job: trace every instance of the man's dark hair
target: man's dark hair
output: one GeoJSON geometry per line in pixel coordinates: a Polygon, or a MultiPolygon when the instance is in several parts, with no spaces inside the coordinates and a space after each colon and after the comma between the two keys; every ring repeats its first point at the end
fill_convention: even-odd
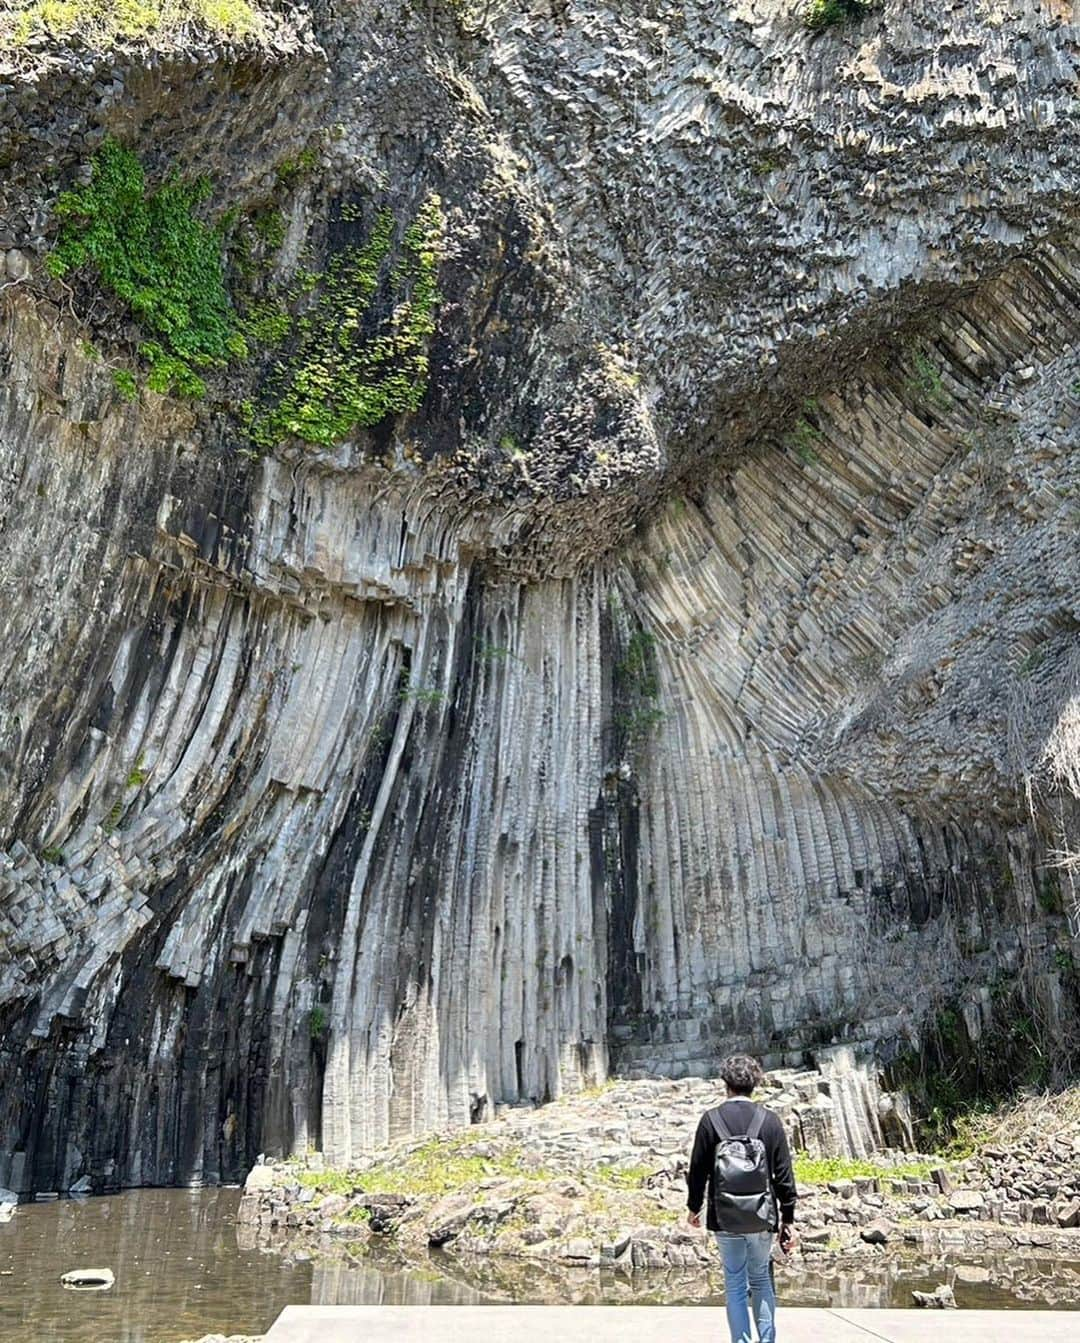
{"type": "Polygon", "coordinates": [[[721,1067],[720,1074],[729,1091],[744,1095],[750,1095],[763,1079],[764,1075],[763,1069],[757,1060],[747,1055],[737,1054],[726,1058],[721,1067]]]}

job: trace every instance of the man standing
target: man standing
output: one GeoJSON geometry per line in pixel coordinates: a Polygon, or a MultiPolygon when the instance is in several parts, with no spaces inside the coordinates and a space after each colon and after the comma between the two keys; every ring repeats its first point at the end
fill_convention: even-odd
{"type": "Polygon", "coordinates": [[[759,1062],[745,1055],[733,1055],[720,1068],[729,1099],[703,1114],[697,1129],[688,1177],[688,1222],[700,1228],[701,1212],[708,1186],[707,1228],[714,1233],[723,1258],[726,1308],[732,1343],[751,1343],[749,1298],[760,1343],[775,1343],[775,1295],[770,1263],[774,1231],[779,1230],[781,1248],[789,1254],[798,1242],[793,1220],[797,1195],[788,1141],[778,1116],[749,1100],[752,1092],[765,1076],[759,1062]]]}

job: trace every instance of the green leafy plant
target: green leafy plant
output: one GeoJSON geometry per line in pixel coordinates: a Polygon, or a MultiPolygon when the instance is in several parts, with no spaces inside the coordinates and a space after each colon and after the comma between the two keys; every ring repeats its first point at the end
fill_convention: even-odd
{"type": "Polygon", "coordinates": [[[173,174],[158,189],[148,191],[143,168],[136,156],[113,140],[107,140],[94,156],[89,184],[61,194],[54,211],[61,224],[59,238],[45,265],[57,278],[82,269],[95,274],[104,289],[121,299],[154,338],[143,343],[139,351],[151,366],[150,387],[163,392],[174,388],[186,395],[202,396],[206,386],[196,370],[221,367],[247,352],[224,281],[222,232],[199,219],[195,211],[211,192],[205,177],[186,183],[173,174]]]}
{"type": "Polygon", "coordinates": [[[637,630],[630,636],[622,656],[613,668],[615,699],[614,725],[632,748],[639,746],[664,719],[665,715],[659,706],[660,684],[655,667],[655,637],[647,631],[637,630]]]}
{"type": "Polygon", "coordinates": [[[1042,666],[1046,659],[1046,649],[1039,646],[1030,650],[1020,661],[1017,668],[1018,675],[1022,677],[1028,677],[1042,666]]]}
{"type": "Polygon", "coordinates": [[[816,32],[832,26],[855,23],[863,19],[873,6],[873,0],[811,0],[805,12],[805,25],[816,32]]]}
{"type": "Polygon", "coordinates": [[[301,178],[312,171],[317,165],[319,158],[318,151],[312,148],[307,148],[294,155],[289,155],[279,161],[275,169],[276,177],[281,184],[288,187],[295,185],[301,178]]]}
{"type": "Polygon", "coordinates": [[[941,375],[938,370],[926,355],[920,351],[915,354],[913,362],[913,371],[906,384],[906,390],[913,396],[939,406],[945,404],[948,400],[941,375]]]}
{"type": "Polygon", "coordinates": [[[61,848],[57,846],[48,846],[42,849],[41,854],[42,859],[48,862],[56,864],[61,864],[65,861],[63,852],[61,848]]]}
{"type": "Polygon", "coordinates": [[[818,461],[817,447],[823,440],[823,435],[806,416],[817,413],[817,401],[813,398],[807,398],[803,404],[804,414],[798,419],[793,427],[784,437],[784,445],[794,452],[805,465],[812,465],[818,461]]]}
{"type": "Polygon", "coordinates": [[[324,447],[341,441],[358,428],[372,427],[390,416],[417,410],[428,387],[428,341],[435,329],[435,313],[439,298],[437,279],[445,225],[439,197],[431,194],[403,235],[399,263],[390,265],[395,229],[393,214],[387,208],[380,212],[365,243],[339,252],[324,275],[313,281],[318,292],[313,312],[292,324],[297,343],[289,359],[281,361],[248,430],[254,442],[265,449],[291,436],[324,447]],[[375,301],[385,274],[395,299],[389,319],[376,321],[375,301]]]}
{"type": "Polygon", "coordinates": [[[138,386],[134,375],[130,370],[122,369],[114,369],[111,376],[116,389],[125,400],[134,401],[138,395],[138,386]]]}
{"type": "Polygon", "coordinates": [[[402,685],[400,692],[401,699],[415,702],[426,707],[443,703],[447,697],[444,691],[436,687],[402,685]]]}
{"type": "Polygon", "coordinates": [[[280,210],[268,209],[254,216],[251,221],[253,230],[258,238],[272,251],[280,249],[284,242],[287,231],[287,221],[280,210]]]}
{"type": "Polygon", "coordinates": [[[310,1036],[313,1041],[321,1040],[326,1032],[327,1024],[327,1016],[325,1008],[321,1005],[315,1005],[311,1010],[309,1016],[309,1030],[310,1036]]]}

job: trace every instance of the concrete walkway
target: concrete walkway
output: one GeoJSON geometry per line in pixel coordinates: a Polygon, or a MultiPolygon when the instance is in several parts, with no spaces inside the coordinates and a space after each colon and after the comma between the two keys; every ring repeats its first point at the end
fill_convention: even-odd
{"type": "MultiPolygon", "coordinates": [[[[727,1343],[723,1307],[372,1306],[368,1307],[289,1306],[267,1334],[265,1343],[634,1343],[679,1343],[697,1340],[727,1343]]],[[[1075,1343],[1080,1337],[1080,1312],[1034,1311],[803,1309],[781,1307],[778,1316],[778,1343],[931,1343],[1075,1343]]]]}

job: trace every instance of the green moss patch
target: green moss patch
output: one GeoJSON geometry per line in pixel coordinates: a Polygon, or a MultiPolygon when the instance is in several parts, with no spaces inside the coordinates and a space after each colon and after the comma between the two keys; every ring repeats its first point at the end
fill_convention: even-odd
{"type": "Polygon", "coordinates": [[[123,41],[136,41],[193,31],[232,39],[258,37],[265,29],[265,16],[247,0],[8,0],[0,14],[0,49],[18,49],[39,38],[58,40],[75,39],[88,46],[105,48],[123,41]]]}

